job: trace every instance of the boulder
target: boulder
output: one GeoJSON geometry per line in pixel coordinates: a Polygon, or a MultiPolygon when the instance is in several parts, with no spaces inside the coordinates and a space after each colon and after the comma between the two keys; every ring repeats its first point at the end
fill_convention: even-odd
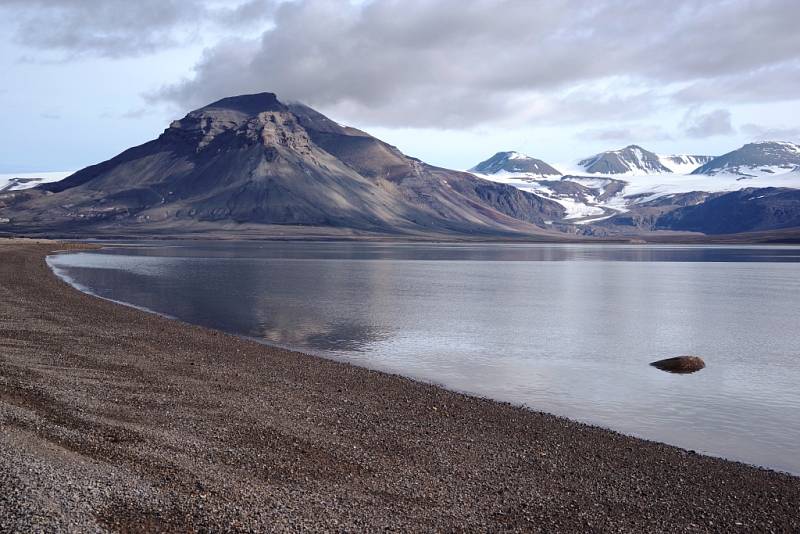
{"type": "Polygon", "coordinates": [[[693,373],[704,368],[705,366],[703,359],[697,356],[680,356],[652,362],[651,365],[661,370],[674,373],[693,373]]]}

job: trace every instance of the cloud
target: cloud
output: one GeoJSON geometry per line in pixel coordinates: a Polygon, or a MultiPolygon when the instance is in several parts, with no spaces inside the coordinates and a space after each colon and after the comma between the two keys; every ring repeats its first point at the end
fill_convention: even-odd
{"type": "Polygon", "coordinates": [[[693,103],[697,102],[720,101],[729,103],[738,102],[789,101],[798,99],[798,87],[800,87],[800,59],[797,59],[761,67],[747,72],[713,78],[707,78],[695,81],[674,93],[676,102],[693,103]]]}
{"type": "MultiPolygon", "coordinates": [[[[72,54],[117,57],[146,54],[194,39],[210,43],[188,79],[166,80],[164,86],[149,93],[149,103],[167,102],[185,110],[234,94],[273,90],[284,100],[299,100],[340,118],[366,126],[460,128],[489,124],[536,124],[641,120],[668,105],[682,109],[701,103],[727,108],[731,102],[797,99],[796,88],[800,79],[800,32],[796,31],[800,3],[795,0],[675,0],[667,3],[648,0],[395,0],[240,0],[236,3],[202,0],[5,0],[3,8],[14,10],[19,22],[18,39],[30,47],[72,54]]],[[[703,129],[699,124],[690,131],[700,134],[703,129]]]]}
{"type": "Polygon", "coordinates": [[[750,123],[741,126],[740,130],[754,141],[783,141],[800,142],[800,128],[796,127],[769,127],[750,123]]]}
{"type": "Polygon", "coordinates": [[[208,26],[237,28],[262,22],[272,12],[273,2],[268,0],[252,0],[226,7],[217,7],[213,2],[199,0],[3,0],[0,10],[17,22],[15,38],[19,43],[33,49],[55,51],[63,54],[65,58],[96,56],[116,58],[135,56],[161,51],[195,39],[208,26]]]}
{"type": "Polygon", "coordinates": [[[628,127],[602,128],[597,128],[584,130],[578,133],[576,137],[582,140],[595,141],[609,141],[634,142],[671,140],[672,136],[659,126],[645,125],[636,125],[628,127]]]}
{"type": "Polygon", "coordinates": [[[788,85],[781,66],[798,59],[800,35],[792,21],[800,19],[800,3],[793,0],[735,1],[730,0],[657,2],[646,0],[565,1],[465,0],[455,10],[449,1],[387,0],[357,4],[342,0],[297,0],[276,7],[270,28],[254,41],[227,41],[208,51],[196,66],[194,77],[168,86],[151,96],[190,108],[231,94],[269,90],[283,98],[299,100],[334,114],[369,126],[462,127],[488,122],[570,120],[582,111],[589,120],[648,113],[668,99],[688,101],[707,100],[718,79],[730,85],[745,84],[760,72],[774,68],[772,83],[788,85]],[[623,107],[637,96],[618,97],[619,107],[604,104],[615,99],[615,92],[586,90],[576,96],[573,88],[627,83],[640,91],[636,109],[623,107]],[[771,46],[762,46],[767,35],[771,46]]]}
{"type": "Polygon", "coordinates": [[[144,117],[151,112],[146,108],[138,108],[136,109],[132,109],[120,115],[120,118],[125,119],[138,119],[144,117]]]}
{"type": "Polygon", "coordinates": [[[695,138],[704,138],[722,135],[729,135],[735,133],[734,129],[731,122],[731,115],[730,111],[722,109],[718,109],[707,113],[698,113],[693,110],[688,111],[682,123],[687,136],[695,138]]]}

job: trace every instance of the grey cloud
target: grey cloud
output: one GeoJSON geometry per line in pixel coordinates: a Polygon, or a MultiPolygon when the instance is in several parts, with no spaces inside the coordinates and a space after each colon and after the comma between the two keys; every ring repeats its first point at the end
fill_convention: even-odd
{"type": "Polygon", "coordinates": [[[719,109],[704,113],[697,113],[691,110],[687,114],[683,122],[686,136],[697,138],[704,138],[721,135],[726,135],[733,134],[734,130],[731,121],[731,114],[728,110],[719,109]]]}
{"type": "Polygon", "coordinates": [[[208,11],[209,18],[216,20],[218,23],[234,27],[240,27],[244,25],[256,24],[272,16],[276,7],[274,0],[249,0],[237,6],[231,7],[215,8],[208,11]]]}
{"type": "Polygon", "coordinates": [[[298,0],[277,6],[270,28],[257,41],[226,41],[208,52],[197,65],[194,77],[166,87],[150,97],[190,107],[235,93],[269,90],[286,99],[295,99],[365,125],[398,126],[461,127],[492,121],[608,120],[616,116],[635,117],[638,110],[646,114],[668,100],[677,86],[684,91],[677,99],[689,102],[708,100],[717,79],[740,82],[772,68],[779,86],[785,63],[797,61],[800,39],[792,21],[800,19],[800,3],[793,0],[735,1],[730,0],[657,2],[646,0],[566,1],[474,0],[459,2],[408,0],[386,0],[356,4],[343,0],[298,0]],[[605,105],[612,93],[604,84],[626,84],[642,88],[636,95],[615,96],[620,104],[639,100],[639,110],[605,105]],[[594,86],[585,99],[572,93],[575,87],[594,86]],[[701,92],[686,88],[692,86],[710,88],[701,92]]]}
{"type": "Polygon", "coordinates": [[[7,0],[3,5],[21,13],[21,38],[31,46],[111,56],[133,55],[158,49],[212,24],[218,37],[195,66],[193,77],[171,83],[149,94],[149,102],[167,101],[185,110],[239,92],[275,91],[284,100],[299,100],[342,118],[370,126],[435,127],[465,127],[485,123],[582,122],[641,119],[664,105],[685,107],[712,101],[723,107],[735,101],[794,99],[800,76],[800,32],[796,31],[800,3],[795,0],[675,0],[667,3],[644,0],[376,0],[356,3],[349,0],[241,0],[233,5],[210,0],[7,0]],[[243,27],[262,29],[259,38],[243,38],[243,27]]]}
{"type": "Polygon", "coordinates": [[[696,102],[718,101],[733,102],[749,102],[797,100],[800,83],[800,57],[799,59],[774,64],[736,75],[730,75],[698,80],[691,83],[674,94],[676,101],[689,103],[696,102]]]}
{"type": "Polygon", "coordinates": [[[0,7],[0,12],[17,20],[16,41],[30,48],[60,52],[68,59],[77,56],[92,55],[116,58],[140,55],[155,52],[193,40],[206,25],[239,26],[258,23],[270,13],[272,2],[267,0],[252,0],[226,7],[217,7],[205,0],[4,0],[0,7]]]}

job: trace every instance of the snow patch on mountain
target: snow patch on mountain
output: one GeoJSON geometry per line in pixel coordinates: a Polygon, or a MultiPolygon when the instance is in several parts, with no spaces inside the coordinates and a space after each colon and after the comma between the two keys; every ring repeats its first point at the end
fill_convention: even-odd
{"type": "Polygon", "coordinates": [[[661,155],[659,158],[662,164],[676,174],[689,174],[698,168],[714,159],[714,156],[700,155],[688,155],[678,154],[676,155],[661,155]]]}
{"type": "Polygon", "coordinates": [[[72,171],[64,172],[49,172],[27,173],[22,173],[0,174],[0,192],[18,191],[31,188],[44,183],[50,183],[59,181],[74,173],[72,171]]]}

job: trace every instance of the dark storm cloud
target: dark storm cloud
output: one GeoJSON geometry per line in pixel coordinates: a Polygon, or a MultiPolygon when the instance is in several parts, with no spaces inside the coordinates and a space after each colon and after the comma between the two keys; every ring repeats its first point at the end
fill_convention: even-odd
{"type": "Polygon", "coordinates": [[[461,127],[490,122],[535,123],[604,120],[650,113],[669,104],[685,106],[716,101],[720,107],[739,101],[793,99],[800,76],[800,33],[796,29],[800,8],[798,0],[674,0],[666,3],[647,0],[376,0],[358,3],[343,0],[243,1],[233,5],[210,1],[147,0],[135,2],[88,0],[11,0],[14,5],[25,7],[22,27],[33,31],[20,33],[29,44],[120,56],[150,50],[174,40],[178,29],[213,21],[222,37],[204,53],[191,78],[167,85],[150,95],[151,100],[173,102],[186,109],[232,94],[270,90],[287,100],[299,100],[363,125],[418,127],[461,127]],[[264,28],[258,39],[241,39],[240,28],[255,22],[264,28]],[[46,20],[47,31],[34,29],[30,23],[46,20]]]}

